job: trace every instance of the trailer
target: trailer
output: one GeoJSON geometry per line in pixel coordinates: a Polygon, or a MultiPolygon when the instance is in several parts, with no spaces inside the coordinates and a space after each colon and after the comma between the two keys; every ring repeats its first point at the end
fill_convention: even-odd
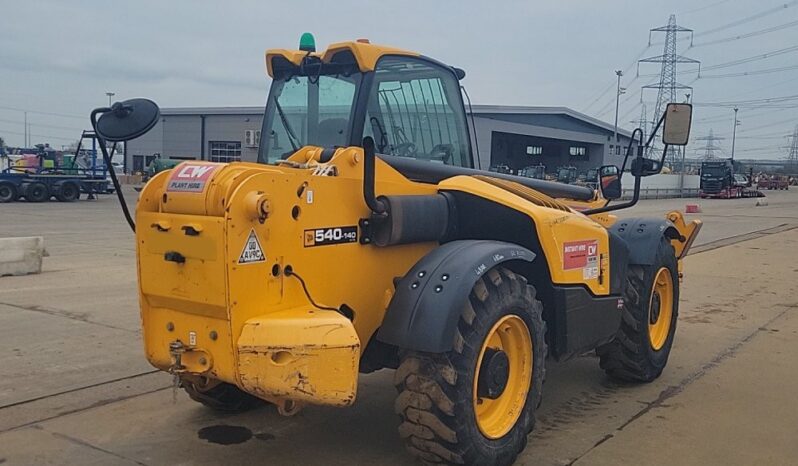
{"type": "Polygon", "coordinates": [[[48,157],[47,153],[40,151],[35,166],[25,163],[14,165],[9,164],[0,171],[0,203],[14,202],[22,197],[29,202],[44,202],[54,198],[62,202],[72,202],[78,200],[82,194],[86,194],[90,200],[99,194],[113,193],[114,191],[108,177],[108,169],[97,156],[97,138],[93,131],[83,131],[74,157],[57,160],[48,157]],[[83,142],[86,138],[91,141],[91,149],[83,148],[83,142]]]}
{"type": "Polygon", "coordinates": [[[789,181],[786,176],[776,175],[763,175],[759,180],[757,184],[759,189],[776,190],[789,190],[789,181]]]}

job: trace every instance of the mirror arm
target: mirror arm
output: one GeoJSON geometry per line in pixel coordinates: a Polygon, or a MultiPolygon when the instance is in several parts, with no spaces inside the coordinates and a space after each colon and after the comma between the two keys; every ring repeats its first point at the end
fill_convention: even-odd
{"type": "Polygon", "coordinates": [[[642,176],[636,176],[635,179],[635,184],[634,188],[633,197],[630,201],[625,203],[617,204],[610,206],[605,204],[605,206],[600,208],[585,210],[581,212],[585,215],[590,215],[612,211],[623,209],[634,206],[638,202],[640,193],[641,183],[642,176]]]}
{"type": "Polygon", "coordinates": [[[662,156],[660,160],[660,169],[661,171],[664,166],[664,163],[666,158],[667,152],[670,146],[669,144],[664,144],[664,146],[662,156]]]}
{"type": "Polygon", "coordinates": [[[657,133],[659,129],[663,123],[665,119],[665,114],[663,111],[663,114],[659,120],[656,126],[652,131],[650,134],[648,139],[645,145],[645,147],[649,147],[649,146],[653,140],[657,133]]]}
{"type": "MultiPolygon", "coordinates": [[[[582,211],[583,214],[590,215],[612,211],[623,209],[634,206],[639,200],[642,176],[635,176],[635,181],[633,195],[632,199],[628,202],[610,206],[610,200],[602,207],[594,209],[590,209],[582,211]]],[[[638,141],[638,151],[636,158],[643,159],[643,148],[640,144],[643,134],[641,128],[636,128],[633,132],[630,141],[624,163],[619,175],[622,179],[623,175],[632,145],[635,140],[635,134],[639,133],[640,137],[638,141]]],[[[646,147],[651,141],[651,137],[646,144],[646,147]]],[[[656,128],[659,129],[659,123],[656,128]]],[[[663,122],[661,118],[660,123],[663,122]]]]}
{"type": "MultiPolygon", "coordinates": [[[[636,128],[632,133],[629,144],[628,143],[627,150],[625,156],[624,161],[621,168],[621,177],[625,170],[629,156],[631,152],[632,146],[635,140],[635,136],[638,132],[640,137],[638,144],[638,148],[642,142],[643,137],[642,128],[636,128]]],[[[640,153],[640,151],[637,152],[640,153]]]]}
{"type": "Polygon", "coordinates": [[[108,151],[106,142],[99,134],[96,129],[97,121],[97,115],[111,111],[111,108],[106,107],[104,108],[98,108],[93,110],[90,115],[90,120],[100,147],[105,165],[108,170],[127,223],[135,234],[135,223],[131,215],[117,177],[112,163],[111,156],[108,151]]]}

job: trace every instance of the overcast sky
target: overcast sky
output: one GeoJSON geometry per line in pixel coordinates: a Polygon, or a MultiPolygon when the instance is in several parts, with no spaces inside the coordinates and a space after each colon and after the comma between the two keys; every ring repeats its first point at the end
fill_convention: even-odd
{"type": "MultiPolygon", "coordinates": [[[[74,140],[88,124],[87,115],[93,107],[107,104],[106,90],[116,92],[116,98],[150,97],[163,107],[263,105],[268,90],[262,55],[266,48],[296,48],[301,32],[313,32],[320,50],[332,42],[366,37],[375,42],[414,50],[467,70],[466,85],[474,103],[567,106],[613,123],[615,69],[627,70],[621,84],[629,90],[621,97],[620,124],[628,129],[640,115],[640,86],[656,81],[656,77],[636,77],[636,59],[662,54],[662,33],[654,35],[648,50],[649,29],[667,24],[669,14],[676,14],[678,24],[696,30],[693,48],[687,39],[679,42],[682,54],[702,61],[702,67],[725,65],[702,73],[707,76],[695,81],[696,73],[681,73],[678,81],[694,86],[695,111],[693,138],[704,136],[710,129],[725,139],[716,143],[727,157],[731,149],[732,109],[705,105],[721,102],[761,100],[740,105],[736,158],[783,158],[798,116],[798,99],[762,102],[766,98],[798,96],[798,0],[662,0],[443,1],[236,1],[225,2],[142,0],[131,2],[53,0],[2,0],[0,31],[0,134],[10,146],[23,143],[23,109],[28,111],[32,143],[49,142],[56,147],[74,140]],[[731,66],[727,63],[784,49],[788,52],[731,66]],[[746,76],[710,77],[787,67],[791,69],[746,76]]],[[[643,91],[650,120],[657,90],[643,91]]],[[[641,64],[640,75],[659,73],[659,64],[641,64]]],[[[694,155],[703,142],[694,140],[687,154],[694,155]]],[[[680,73],[696,67],[679,64],[680,73]]]]}

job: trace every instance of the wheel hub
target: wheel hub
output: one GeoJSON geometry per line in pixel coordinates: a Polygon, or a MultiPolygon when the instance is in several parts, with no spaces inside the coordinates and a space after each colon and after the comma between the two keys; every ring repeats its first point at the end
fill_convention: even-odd
{"type": "Polygon", "coordinates": [[[506,353],[502,350],[491,348],[486,348],[485,352],[479,372],[479,377],[477,389],[478,396],[482,398],[495,399],[499,398],[506,388],[509,377],[509,359],[506,353]]]}
{"type": "Polygon", "coordinates": [[[650,316],[650,324],[652,325],[656,324],[659,319],[660,314],[661,310],[661,298],[658,292],[655,291],[652,297],[652,300],[650,316]]]}

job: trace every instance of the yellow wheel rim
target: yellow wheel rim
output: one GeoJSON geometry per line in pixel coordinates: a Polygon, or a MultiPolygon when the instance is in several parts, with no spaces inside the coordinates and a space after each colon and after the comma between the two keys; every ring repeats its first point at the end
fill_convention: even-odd
{"type": "Polygon", "coordinates": [[[502,318],[492,327],[483,343],[477,362],[473,387],[473,405],[478,428],[485,437],[492,439],[500,438],[509,432],[516,423],[524,408],[529,390],[533,365],[533,349],[529,329],[523,320],[515,315],[507,315],[502,318]],[[501,351],[507,356],[508,372],[506,385],[500,395],[493,399],[479,395],[478,385],[484,356],[489,349],[501,351]]]}
{"type": "Polygon", "coordinates": [[[659,351],[665,344],[668,338],[672,322],[674,299],[674,285],[671,272],[668,268],[662,267],[658,271],[655,277],[649,307],[649,325],[648,325],[650,345],[655,351],[659,351]]]}

